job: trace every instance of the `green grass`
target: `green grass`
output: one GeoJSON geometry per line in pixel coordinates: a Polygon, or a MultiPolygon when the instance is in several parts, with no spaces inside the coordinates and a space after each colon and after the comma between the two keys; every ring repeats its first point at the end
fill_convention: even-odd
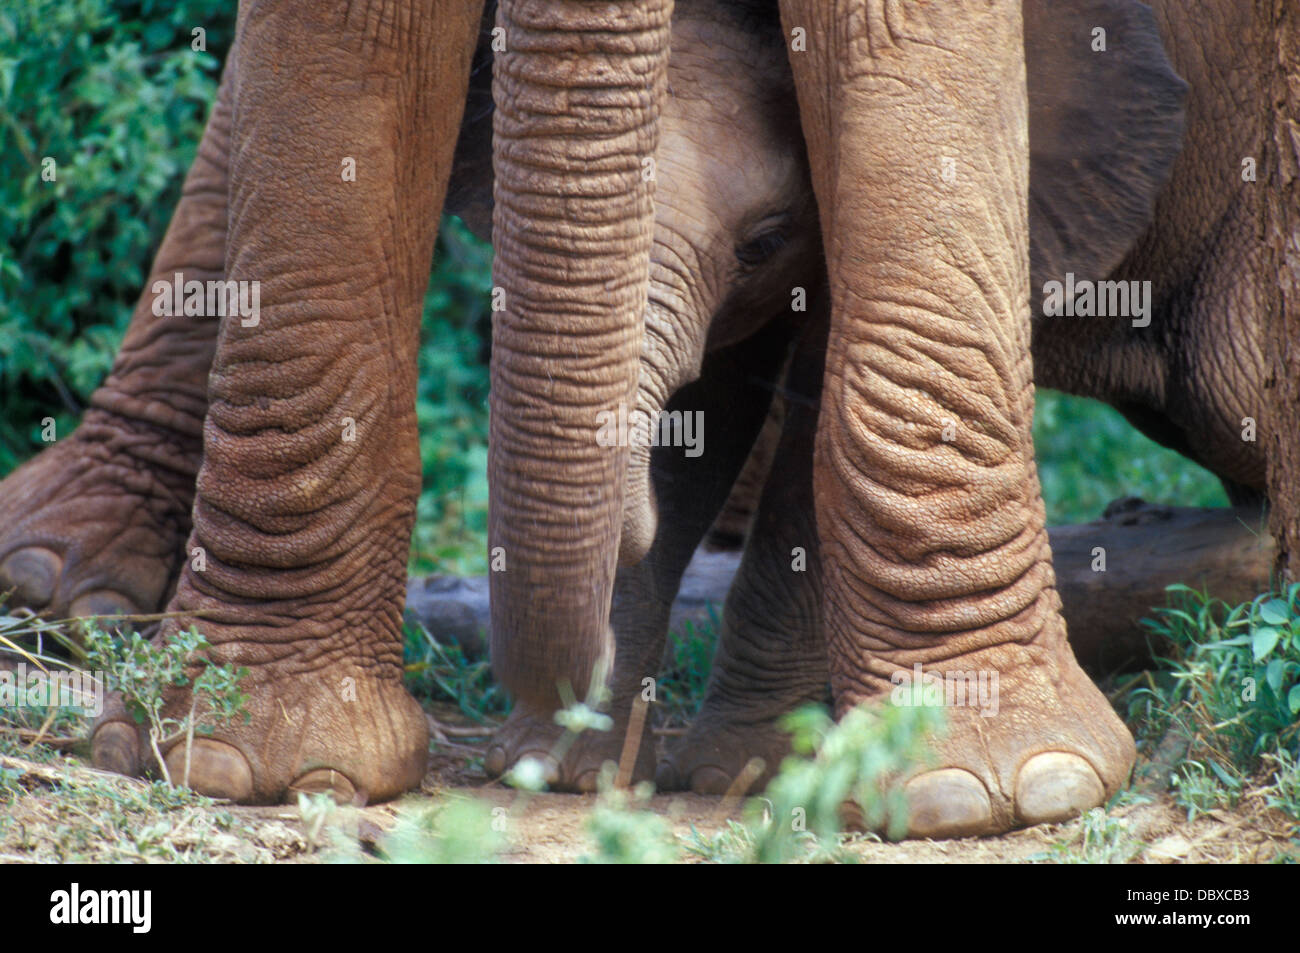
{"type": "Polygon", "coordinates": [[[681,628],[672,630],[669,635],[666,669],[657,681],[657,700],[663,724],[686,724],[697,712],[703,700],[720,627],[717,607],[708,604],[709,620],[699,625],[687,619],[681,628]]]}
{"type": "Polygon", "coordinates": [[[1145,845],[1132,833],[1124,820],[1110,815],[1103,808],[1094,808],[1083,815],[1078,822],[1070,825],[1061,837],[1045,852],[1031,857],[1033,861],[1063,864],[1126,864],[1138,858],[1145,851],[1145,845]]]}
{"type": "Polygon", "coordinates": [[[404,626],[404,661],[407,687],[420,701],[439,700],[456,703],[463,714],[478,723],[504,716],[510,710],[509,700],[493,679],[488,659],[467,659],[459,645],[439,643],[423,626],[408,625],[404,626]]]}
{"type": "Polygon", "coordinates": [[[1281,804],[1296,806],[1295,761],[1300,754],[1300,584],[1292,584],[1283,591],[1262,594],[1248,603],[1232,606],[1183,586],[1170,587],[1170,603],[1145,624],[1169,645],[1169,653],[1147,683],[1130,694],[1128,723],[1140,726],[1139,745],[1148,752],[1170,736],[1179,743],[1181,754],[1171,768],[1177,799],[1191,817],[1213,808],[1234,806],[1253,779],[1270,774],[1281,804]]]}

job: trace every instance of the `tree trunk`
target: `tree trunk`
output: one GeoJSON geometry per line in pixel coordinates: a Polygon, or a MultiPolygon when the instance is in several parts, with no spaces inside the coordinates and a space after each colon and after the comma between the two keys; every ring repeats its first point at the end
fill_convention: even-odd
{"type": "Polygon", "coordinates": [[[1260,54],[1275,63],[1273,90],[1265,101],[1267,130],[1272,132],[1269,153],[1261,164],[1266,171],[1258,187],[1267,189],[1261,229],[1269,251],[1270,271],[1278,280],[1264,282],[1260,292],[1267,296],[1261,303],[1270,376],[1266,383],[1266,418],[1262,430],[1266,443],[1268,466],[1267,481],[1271,507],[1270,529],[1278,544],[1278,567],[1290,580],[1300,580],[1300,121],[1300,12],[1292,0],[1257,0],[1265,47],[1260,54]]]}

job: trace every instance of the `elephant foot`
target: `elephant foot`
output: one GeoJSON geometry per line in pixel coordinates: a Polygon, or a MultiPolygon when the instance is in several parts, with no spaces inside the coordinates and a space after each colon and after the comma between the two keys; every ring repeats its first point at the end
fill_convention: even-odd
{"type": "Polygon", "coordinates": [[[734,794],[738,796],[760,792],[777,772],[783,759],[791,752],[790,735],[777,727],[777,717],[754,721],[723,717],[710,717],[706,707],[692,722],[686,735],[670,746],[666,755],[659,763],[655,775],[656,786],[660,791],[680,790],[712,795],[734,794]]]}
{"type": "MultiPolygon", "coordinates": [[[[255,633],[247,633],[248,642],[238,642],[238,634],[224,631],[211,654],[216,661],[250,668],[240,687],[247,696],[247,721],[240,714],[215,725],[211,733],[197,734],[188,753],[183,738],[160,748],[172,783],[187,785],[198,793],[243,804],[293,803],[300,793],[328,793],[341,803],[371,803],[389,799],[420,785],[427,768],[428,728],[423,711],[402,685],[400,668],[397,664],[363,666],[321,657],[305,660],[300,653],[276,653],[287,661],[265,661],[239,657],[249,653],[255,633]]],[[[133,724],[119,699],[114,698],[96,726],[92,744],[94,763],[100,768],[134,776],[144,769],[159,775],[146,727],[133,724]]],[[[190,694],[178,691],[167,696],[164,714],[181,719],[190,708],[190,694]]],[[[205,622],[197,625],[215,645],[217,640],[205,622]]],[[[164,623],[162,638],[176,631],[175,621],[164,623]]]]}
{"type": "Polygon", "coordinates": [[[187,535],[200,450],[198,440],[92,408],[75,432],[17,469],[0,484],[0,595],[12,589],[10,605],[29,608],[52,618],[157,612],[172,587],[187,535]]]}
{"type": "Polygon", "coordinates": [[[936,839],[996,834],[1020,827],[1065,821],[1103,803],[1125,783],[1135,760],[1133,738],[1100,691],[1080,669],[1062,640],[1062,651],[1052,652],[1035,645],[999,646],[922,670],[945,679],[943,687],[933,682],[932,702],[945,705],[947,733],[931,741],[932,763],[903,783],[908,805],[907,837],[936,839]],[[952,704],[962,683],[967,688],[965,704],[952,704]],[[976,692],[970,680],[972,675],[982,687],[976,692]]]}
{"type": "MultiPolygon", "coordinates": [[[[566,750],[558,749],[566,730],[554,721],[554,712],[531,708],[523,703],[517,704],[506,721],[494,736],[485,759],[485,770],[491,777],[500,777],[524,759],[532,758],[544,766],[544,776],[549,790],[588,793],[597,791],[601,769],[606,762],[621,763],[627,740],[632,704],[612,704],[609,710],[615,722],[609,731],[586,730],[581,733],[566,750]]],[[[654,741],[647,717],[643,722],[630,779],[632,783],[653,779],[655,771],[654,741]]]]}

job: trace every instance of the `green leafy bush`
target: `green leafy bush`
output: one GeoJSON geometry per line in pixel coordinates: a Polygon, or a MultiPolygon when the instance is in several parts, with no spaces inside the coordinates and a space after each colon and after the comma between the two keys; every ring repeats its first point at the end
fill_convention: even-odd
{"type": "Polygon", "coordinates": [[[1138,496],[1150,502],[1186,506],[1225,506],[1228,500],[1217,478],[1194,463],[1138,433],[1115,409],[1098,402],[1041,388],[1037,391],[1034,430],[1035,451],[1049,525],[1088,522],[1100,517],[1106,505],[1119,497],[1138,496]]]}
{"type": "Polygon", "coordinates": [[[412,547],[412,571],[439,571],[459,575],[482,574],[487,572],[487,460],[489,375],[484,344],[490,329],[491,246],[476,240],[458,219],[448,216],[442,220],[423,317],[417,400],[423,483],[412,547]]]}
{"type": "Polygon", "coordinates": [[[660,710],[666,724],[687,724],[694,717],[703,701],[721,624],[716,607],[710,603],[707,607],[709,620],[698,625],[688,619],[681,627],[670,632],[666,667],[658,682],[660,710]]]}
{"type": "Polygon", "coordinates": [[[1279,593],[1266,593],[1235,607],[1184,586],[1170,586],[1170,603],[1144,624],[1172,646],[1152,684],[1135,690],[1131,699],[1129,721],[1144,725],[1143,742],[1149,746],[1171,731],[1187,748],[1172,777],[1181,802],[1192,814],[1223,803],[1234,804],[1250,778],[1270,761],[1284,769],[1300,751],[1300,582],[1279,593]]]}
{"type": "Polygon", "coordinates": [[[26,0],[0,9],[0,407],[0,476],[41,447],[38,434],[42,417],[54,416],[62,433],[70,432],[88,396],[106,373],[179,193],[180,184],[199,142],[233,24],[234,8],[186,0],[174,3],[97,0],[26,0]],[[205,28],[207,52],[191,49],[193,27],[205,28]]]}

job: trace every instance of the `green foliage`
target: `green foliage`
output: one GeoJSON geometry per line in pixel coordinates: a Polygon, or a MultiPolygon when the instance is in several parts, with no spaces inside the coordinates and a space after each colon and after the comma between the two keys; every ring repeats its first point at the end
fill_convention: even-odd
{"type": "Polygon", "coordinates": [[[12,803],[22,790],[21,782],[26,772],[19,766],[10,767],[0,764],[0,805],[12,803]]]}
{"type": "Polygon", "coordinates": [[[183,737],[186,745],[186,772],[180,783],[188,784],[189,752],[195,733],[210,734],[218,725],[242,713],[247,720],[252,717],[245,709],[247,697],[239,686],[248,669],[216,664],[201,654],[212,647],[194,627],[178,632],[163,645],[155,645],[134,631],[121,638],[104,632],[93,621],[85,625],[87,653],[90,663],[103,671],[109,690],[120,692],[127,711],[139,725],[147,725],[156,761],[168,785],[173,782],[160,748],[183,737]],[[190,688],[190,709],[180,718],[166,714],[169,689],[190,688]]]}
{"type": "Polygon", "coordinates": [[[1034,434],[1036,456],[1049,525],[1087,522],[1099,518],[1107,504],[1120,497],[1138,496],[1150,502],[1188,506],[1224,506],[1228,503],[1219,481],[1203,468],[1141,435],[1116,410],[1098,402],[1041,388],[1037,389],[1034,434]]]}
{"type": "Polygon", "coordinates": [[[699,626],[687,619],[679,630],[674,629],[670,634],[666,669],[657,682],[657,696],[658,706],[665,724],[686,724],[694,717],[703,701],[719,631],[721,627],[716,608],[710,603],[707,608],[710,621],[699,626]]]}
{"type": "Polygon", "coordinates": [[[510,705],[504,693],[493,680],[489,661],[485,659],[474,661],[467,659],[459,645],[439,643],[423,626],[406,625],[404,630],[406,686],[417,698],[455,702],[466,716],[479,723],[493,717],[508,713],[510,705]]]}
{"type": "Polygon", "coordinates": [[[644,783],[629,791],[613,787],[613,765],[606,765],[599,782],[601,794],[587,822],[587,831],[595,845],[595,853],[582,856],[581,863],[636,864],[666,864],[679,862],[682,850],[668,822],[663,816],[644,809],[653,793],[653,785],[644,783]]]}
{"type": "MultiPolygon", "coordinates": [[[[248,859],[230,849],[234,819],[229,812],[214,810],[214,801],[160,781],[147,784],[128,779],[79,772],[53,784],[50,812],[54,815],[38,828],[26,825],[10,832],[0,827],[0,836],[5,836],[7,853],[17,850],[36,861],[67,863],[209,863],[248,859]]],[[[26,784],[35,788],[40,782],[29,777],[26,784]]]]}
{"type": "Polygon", "coordinates": [[[188,0],[169,4],[107,0],[26,0],[0,9],[0,407],[0,476],[40,447],[40,419],[56,417],[61,435],[70,431],[87,397],[106,373],[179,193],[181,179],[195,152],[215,89],[221,50],[232,30],[234,10],[188,0]],[[191,50],[191,26],[208,28],[208,53],[191,50]],[[54,181],[42,177],[45,158],[53,159],[54,181]]]}
{"type": "Polygon", "coordinates": [[[1072,824],[1067,831],[1067,836],[1055,842],[1047,852],[1033,856],[1031,860],[1062,864],[1126,864],[1144,853],[1145,846],[1131,831],[1123,819],[1111,816],[1102,808],[1093,808],[1085,813],[1077,824],[1072,824]]]}
{"type": "Polygon", "coordinates": [[[496,824],[504,809],[496,808],[477,798],[445,795],[423,802],[408,801],[399,808],[393,828],[380,836],[369,850],[363,848],[357,837],[355,808],[337,806],[328,795],[309,796],[299,793],[299,811],[311,842],[331,845],[324,858],[335,863],[443,864],[474,864],[495,862],[506,843],[496,824]]]}
{"type": "Polygon", "coordinates": [[[457,218],[444,217],[435,253],[434,268],[425,302],[416,411],[419,425],[423,483],[412,547],[411,567],[414,572],[441,572],[459,575],[480,575],[487,572],[487,460],[489,375],[481,347],[490,327],[491,247],[475,239],[457,218]]]}
{"type": "Polygon", "coordinates": [[[887,828],[892,837],[901,837],[907,825],[906,803],[901,788],[891,782],[923,756],[926,737],[944,730],[945,721],[942,708],[886,705],[879,709],[856,707],[836,723],[824,709],[811,705],[785,717],[784,726],[793,733],[793,749],[807,758],[787,758],[762,800],[751,802],[750,821],[756,832],[755,860],[766,863],[788,861],[808,846],[809,835],[815,844],[833,844],[842,828],[842,806],[851,801],[861,812],[863,826],[869,830],[887,828]]]}
{"type": "Polygon", "coordinates": [[[1271,759],[1283,770],[1300,751],[1300,584],[1292,584],[1280,593],[1266,593],[1235,607],[1183,586],[1169,586],[1170,603],[1144,624],[1171,644],[1171,652],[1151,685],[1136,689],[1130,699],[1130,722],[1144,725],[1143,744],[1147,745],[1171,731],[1186,744],[1186,755],[1176,767],[1173,779],[1180,801],[1192,815],[1216,806],[1235,804],[1251,776],[1271,759]]]}
{"type": "MultiPolygon", "coordinates": [[[[1276,766],[1272,790],[1268,798],[1268,804],[1288,815],[1292,820],[1300,822],[1300,758],[1290,752],[1282,751],[1275,754],[1265,755],[1266,759],[1276,766]]],[[[1300,835],[1300,826],[1296,831],[1300,835]]]]}
{"type": "Polygon", "coordinates": [[[792,745],[797,755],[786,759],[763,796],[749,801],[744,823],[731,822],[714,836],[705,836],[692,826],[690,837],[676,839],[664,817],[639,808],[647,802],[652,789],[646,784],[631,792],[613,789],[611,764],[601,772],[601,798],[587,826],[597,845],[597,853],[583,860],[614,863],[670,863],[678,860],[682,851],[712,862],[811,862],[852,859],[843,852],[845,805],[854,804],[861,815],[857,820],[869,830],[887,828],[897,837],[906,829],[906,800],[895,780],[922,758],[926,738],[945,729],[942,710],[930,707],[889,705],[878,710],[864,706],[850,711],[837,725],[820,706],[808,706],[787,716],[782,725],[793,734],[792,745]]]}
{"type": "Polygon", "coordinates": [[[728,818],[724,827],[711,836],[703,834],[692,823],[689,837],[683,838],[683,847],[690,854],[710,863],[743,863],[754,856],[757,846],[754,830],[748,825],[728,818]]]}

